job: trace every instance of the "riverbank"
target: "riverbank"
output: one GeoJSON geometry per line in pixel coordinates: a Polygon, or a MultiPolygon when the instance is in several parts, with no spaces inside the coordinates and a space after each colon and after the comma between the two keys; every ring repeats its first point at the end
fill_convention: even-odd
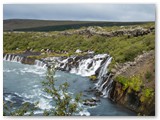
{"type": "MultiPolygon", "coordinates": [[[[92,82],[97,82],[97,86],[96,90],[99,90],[96,92],[93,88],[93,91],[95,91],[95,95],[98,96],[107,97],[113,101],[125,107],[134,111],[139,115],[154,115],[155,113],[155,90],[154,61],[154,51],[149,51],[151,52],[145,52],[141,55],[137,56],[133,62],[127,62],[123,64],[119,64],[115,65],[115,68],[112,68],[111,71],[106,71],[110,62],[111,58],[108,54],[96,55],[92,54],[77,56],[65,57],[67,56],[59,57],[52,57],[44,58],[38,61],[36,61],[35,59],[32,63],[33,65],[36,62],[37,65],[43,67],[48,66],[46,65],[54,60],[60,61],[59,62],[56,68],[62,71],[65,71],[83,76],[87,76],[91,78],[90,76],[95,76],[95,80],[92,82]]],[[[22,58],[15,57],[15,56],[19,56],[17,55],[12,55],[6,54],[3,58],[9,61],[16,60],[20,61],[19,60],[21,59],[21,63],[23,63],[23,59],[27,59],[25,64],[31,64],[31,61],[27,58],[26,58],[28,54],[22,58]]],[[[90,100],[88,104],[90,107],[90,100]]],[[[21,56],[22,57],[22,53],[21,56]]]]}
{"type": "MultiPolygon", "coordinates": [[[[25,64],[35,65],[42,67],[48,67],[52,61],[57,62],[56,66],[58,70],[65,71],[90,78],[95,85],[93,88],[93,90],[97,96],[106,98],[106,97],[114,101],[114,102],[134,111],[139,115],[155,115],[155,106],[154,108],[155,100],[155,68],[154,63],[155,37],[155,27],[154,23],[147,23],[142,25],[122,26],[101,27],[97,26],[84,27],[76,30],[72,29],[59,32],[60,31],[46,32],[4,32],[4,60],[10,61],[14,61],[19,62],[25,64]]],[[[91,101],[87,101],[87,105],[88,103],[91,101]]]]}
{"type": "Polygon", "coordinates": [[[155,114],[155,52],[153,51],[149,51],[151,52],[145,52],[141,55],[137,56],[133,62],[129,62],[122,64],[118,64],[111,70],[114,75],[113,78],[114,82],[113,83],[113,88],[111,92],[111,99],[117,103],[122,105],[138,113],[138,115],[149,115],[154,116],[155,114]]]}

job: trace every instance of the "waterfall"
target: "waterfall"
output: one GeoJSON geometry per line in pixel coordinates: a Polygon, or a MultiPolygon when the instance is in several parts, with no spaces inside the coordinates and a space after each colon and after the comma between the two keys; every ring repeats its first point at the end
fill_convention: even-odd
{"type": "MultiPolygon", "coordinates": [[[[71,73],[83,76],[88,76],[95,75],[97,70],[99,71],[98,74],[98,82],[96,84],[96,89],[100,92],[101,92],[103,97],[109,97],[111,89],[112,89],[112,75],[108,73],[108,69],[107,69],[109,64],[111,63],[112,57],[106,54],[97,54],[99,55],[83,56],[72,56],[64,58],[59,57],[55,58],[56,57],[48,58],[44,59],[47,60],[52,61],[56,59],[57,63],[57,68],[59,68],[61,70],[67,71],[71,73]]],[[[42,65],[43,67],[43,64],[42,65]]]]}
{"type": "MultiPolygon", "coordinates": [[[[112,75],[108,73],[108,69],[107,68],[110,63],[111,63],[112,57],[111,57],[107,54],[98,54],[96,55],[91,55],[79,56],[61,57],[50,57],[39,60],[35,60],[34,64],[39,67],[45,68],[48,66],[46,65],[52,64],[53,61],[56,61],[56,68],[60,69],[61,70],[67,71],[71,73],[83,76],[89,76],[97,74],[97,71],[99,71],[98,74],[98,81],[96,84],[96,89],[100,92],[101,92],[104,97],[109,97],[109,94],[112,88],[112,82],[113,82],[111,78],[112,75]]],[[[24,57],[12,54],[5,54],[3,60],[17,62],[21,63],[25,58],[24,57]]]]}
{"type": "Polygon", "coordinates": [[[35,60],[35,65],[39,67],[46,68],[47,66],[47,64],[42,61],[38,60],[35,60]]]}
{"type": "Polygon", "coordinates": [[[16,62],[21,63],[21,62],[23,59],[23,57],[17,55],[11,54],[5,54],[4,58],[3,59],[3,60],[8,61],[16,62]]]}
{"type": "Polygon", "coordinates": [[[103,97],[109,97],[111,89],[112,89],[112,85],[113,81],[111,78],[111,74],[109,73],[108,75],[108,69],[107,68],[110,63],[111,63],[112,57],[108,57],[106,61],[102,64],[98,75],[98,82],[96,84],[96,89],[100,92],[101,92],[103,97]]]}
{"type": "Polygon", "coordinates": [[[109,79],[109,82],[105,88],[102,92],[102,96],[105,97],[110,97],[110,93],[112,89],[112,85],[113,81],[112,79],[109,79]]]}
{"type": "Polygon", "coordinates": [[[78,56],[72,56],[65,59],[61,61],[59,59],[59,68],[61,68],[70,72],[71,73],[83,76],[88,76],[95,75],[95,74],[97,70],[101,65],[101,64],[108,55],[106,54],[97,54],[99,55],[89,56],[84,56],[86,57],[80,56],[82,57],[78,56]]]}
{"type": "Polygon", "coordinates": [[[104,64],[102,64],[100,71],[98,75],[98,83],[96,83],[97,88],[99,88],[102,84],[102,83],[107,76],[106,76],[108,72],[107,68],[110,63],[111,63],[112,57],[108,57],[108,59],[106,60],[104,64]]]}

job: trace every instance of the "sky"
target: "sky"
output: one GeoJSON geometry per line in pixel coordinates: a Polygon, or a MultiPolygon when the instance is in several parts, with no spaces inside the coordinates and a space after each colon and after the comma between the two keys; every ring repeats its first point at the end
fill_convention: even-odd
{"type": "Polygon", "coordinates": [[[34,19],[53,20],[70,20],[89,21],[155,21],[155,16],[156,6],[153,4],[4,4],[3,7],[3,19],[34,19]]]}

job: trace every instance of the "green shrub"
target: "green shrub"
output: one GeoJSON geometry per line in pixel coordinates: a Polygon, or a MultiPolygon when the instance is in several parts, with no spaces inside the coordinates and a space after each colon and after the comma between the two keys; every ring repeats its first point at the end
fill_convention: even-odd
{"type": "Polygon", "coordinates": [[[141,94],[140,101],[143,102],[147,101],[152,98],[153,98],[154,94],[154,90],[151,88],[144,88],[142,91],[142,96],[141,94]]]}
{"type": "Polygon", "coordinates": [[[133,76],[129,77],[121,76],[122,75],[118,76],[114,79],[119,82],[123,85],[123,88],[124,90],[129,87],[130,88],[136,91],[140,91],[140,89],[142,85],[142,81],[140,77],[141,76],[133,76]]]}
{"type": "MultiPolygon", "coordinates": [[[[42,49],[50,49],[56,51],[54,52],[58,52],[62,50],[69,52],[69,54],[74,54],[77,49],[80,49],[84,51],[90,50],[94,50],[97,54],[103,53],[107,53],[111,55],[114,58],[115,62],[122,63],[126,62],[127,61],[133,61],[136,56],[142,53],[142,51],[146,51],[153,50],[155,46],[155,34],[154,32],[143,36],[133,37],[127,38],[129,37],[124,36],[114,37],[108,37],[96,35],[94,35],[90,37],[89,38],[84,35],[80,35],[76,34],[67,36],[63,35],[61,35],[57,32],[36,32],[12,33],[5,33],[4,31],[3,47],[5,51],[15,51],[18,47],[21,51],[25,51],[27,48],[31,48],[35,51],[39,51],[42,49]]],[[[117,29],[121,29],[117,26],[112,26],[114,27],[112,27],[107,28],[113,30],[117,29]]],[[[153,24],[146,24],[142,26],[146,26],[148,29],[148,27],[153,24]]],[[[128,28],[128,25],[124,27],[128,28]]],[[[106,26],[104,28],[107,30],[106,26]]]]}

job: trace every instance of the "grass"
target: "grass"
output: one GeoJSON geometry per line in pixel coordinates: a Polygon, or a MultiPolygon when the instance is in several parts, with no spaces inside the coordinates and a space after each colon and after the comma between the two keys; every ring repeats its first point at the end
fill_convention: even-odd
{"type": "Polygon", "coordinates": [[[27,49],[33,49],[33,51],[41,51],[41,49],[50,49],[54,51],[56,52],[54,53],[59,53],[62,51],[66,51],[70,54],[74,54],[77,49],[81,49],[83,51],[92,50],[99,54],[100,53],[106,53],[110,54],[113,58],[113,63],[123,63],[127,61],[131,61],[138,55],[142,53],[142,51],[147,51],[151,50],[155,48],[155,34],[154,32],[144,36],[134,37],[128,38],[127,36],[115,37],[110,38],[102,36],[95,35],[88,38],[86,36],[82,35],[77,35],[75,34],[70,36],[58,35],[57,32],[52,32],[42,33],[36,32],[12,33],[8,33],[4,32],[4,38],[3,43],[4,51],[14,52],[19,51],[24,51],[27,49]],[[20,50],[15,50],[18,48],[20,50]]]}

